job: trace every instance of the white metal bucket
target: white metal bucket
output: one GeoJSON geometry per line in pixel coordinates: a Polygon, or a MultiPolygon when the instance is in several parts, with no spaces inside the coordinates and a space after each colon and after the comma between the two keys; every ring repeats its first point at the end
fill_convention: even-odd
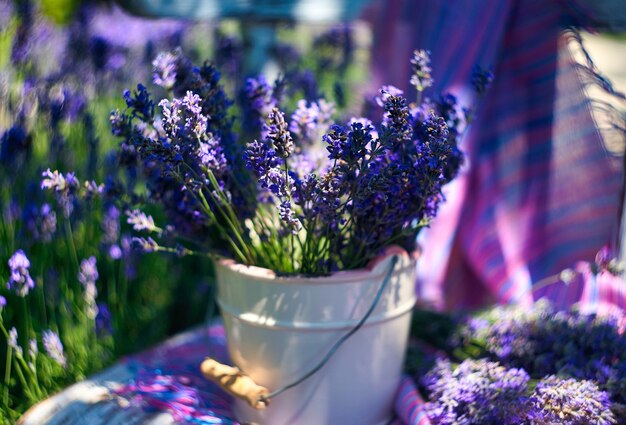
{"type": "MultiPolygon", "coordinates": [[[[257,383],[273,391],[300,378],[319,362],[337,340],[356,325],[369,309],[391,265],[391,256],[387,256],[371,269],[335,273],[328,277],[315,278],[299,277],[278,277],[270,270],[223,261],[216,265],[219,303],[226,328],[229,350],[233,363],[257,383]]],[[[274,398],[266,410],[256,411],[240,400],[235,400],[235,414],[238,420],[266,425],[385,425],[391,417],[394,398],[401,376],[410,323],[410,312],[415,303],[415,259],[405,254],[399,258],[387,287],[367,322],[338,349],[327,364],[309,379],[274,398]]]]}

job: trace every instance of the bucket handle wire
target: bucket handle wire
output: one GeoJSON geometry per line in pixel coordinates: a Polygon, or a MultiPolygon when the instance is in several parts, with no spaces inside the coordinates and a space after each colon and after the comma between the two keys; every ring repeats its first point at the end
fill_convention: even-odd
{"type": "Polygon", "coordinates": [[[311,377],[324,367],[341,346],[362,327],[373,312],[378,304],[390,280],[398,260],[398,256],[394,255],[391,259],[389,268],[376,294],[372,303],[366,312],[356,325],[335,342],[323,358],[312,368],[298,379],[271,392],[255,383],[251,378],[243,374],[239,369],[220,364],[211,358],[207,358],[200,367],[206,377],[216,382],[226,391],[246,401],[253,407],[260,410],[268,406],[272,398],[276,397],[288,390],[302,383],[311,377]]]}

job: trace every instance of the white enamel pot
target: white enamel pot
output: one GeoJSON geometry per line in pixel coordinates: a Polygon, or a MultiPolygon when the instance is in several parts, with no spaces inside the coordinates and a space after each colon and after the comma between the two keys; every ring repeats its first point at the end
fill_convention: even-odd
{"type": "Polygon", "coordinates": [[[391,417],[394,398],[401,377],[408,337],[411,311],[416,302],[415,287],[415,258],[399,250],[392,250],[370,268],[336,273],[326,277],[278,277],[270,270],[242,265],[227,260],[216,262],[218,300],[226,330],[229,350],[232,362],[257,383],[273,391],[297,380],[313,368],[325,356],[336,341],[356,326],[373,304],[376,295],[390,269],[394,254],[398,259],[387,285],[375,308],[363,326],[337,350],[326,365],[307,380],[272,399],[267,409],[258,412],[239,399],[235,401],[235,415],[239,421],[270,425],[385,425],[391,417]]]}

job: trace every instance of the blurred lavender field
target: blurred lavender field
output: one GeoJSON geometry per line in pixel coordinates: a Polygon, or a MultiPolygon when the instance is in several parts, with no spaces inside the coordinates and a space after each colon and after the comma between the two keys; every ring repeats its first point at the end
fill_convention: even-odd
{"type": "MultiPolygon", "coordinates": [[[[209,57],[223,73],[222,83],[235,99],[245,88],[243,69],[243,43],[237,22],[225,22],[218,25],[170,20],[148,20],[129,16],[116,7],[83,5],[72,14],[43,2],[0,0],[0,264],[0,385],[0,423],[13,423],[27,408],[69,384],[107,366],[123,355],[143,349],[171,334],[200,322],[210,313],[212,273],[210,262],[199,258],[142,254],[133,248],[132,229],[140,226],[130,213],[146,194],[145,183],[123,163],[127,159],[111,129],[110,112],[127,107],[123,93],[143,82],[158,99],[169,93],[163,88],[153,84],[153,62],[159,53],[180,48],[194,63],[200,64],[209,57]],[[123,188],[133,187],[133,196],[128,196],[123,188]]],[[[355,101],[363,95],[354,85],[365,79],[365,57],[351,27],[305,32],[296,46],[281,42],[277,47],[278,69],[290,82],[285,88],[305,99],[316,99],[323,93],[333,100],[341,114],[362,105],[355,101]],[[306,53],[311,44],[319,50],[316,57],[306,53]]],[[[159,222],[164,212],[156,208],[146,212],[159,222]]],[[[293,28],[283,28],[280,37],[293,40],[293,28]]]]}

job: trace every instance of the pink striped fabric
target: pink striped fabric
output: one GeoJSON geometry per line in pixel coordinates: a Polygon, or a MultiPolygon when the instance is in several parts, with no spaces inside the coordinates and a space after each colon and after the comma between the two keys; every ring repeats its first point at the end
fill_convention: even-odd
{"type": "MultiPolygon", "coordinates": [[[[494,67],[496,78],[489,92],[481,101],[477,116],[461,145],[467,156],[465,167],[458,179],[446,189],[447,202],[430,228],[422,234],[424,252],[419,268],[421,294],[441,307],[477,307],[492,302],[530,304],[533,300],[532,284],[581,261],[591,261],[600,247],[614,240],[617,231],[622,172],[619,160],[607,154],[591,114],[590,103],[584,93],[578,68],[567,47],[566,26],[594,23],[584,14],[588,9],[573,6],[575,2],[554,0],[391,0],[375,3],[364,15],[374,29],[374,84],[391,83],[410,92],[408,59],[415,47],[431,50],[433,74],[437,79],[431,93],[450,90],[465,104],[473,101],[468,85],[474,64],[494,67]]],[[[552,292],[550,296],[602,306],[609,304],[624,307],[626,299],[621,291],[602,290],[564,295],[552,292]]]]}
{"type": "Polygon", "coordinates": [[[395,410],[398,417],[398,423],[394,425],[432,425],[424,409],[425,405],[412,379],[405,377],[402,381],[396,397],[395,410]]]}

